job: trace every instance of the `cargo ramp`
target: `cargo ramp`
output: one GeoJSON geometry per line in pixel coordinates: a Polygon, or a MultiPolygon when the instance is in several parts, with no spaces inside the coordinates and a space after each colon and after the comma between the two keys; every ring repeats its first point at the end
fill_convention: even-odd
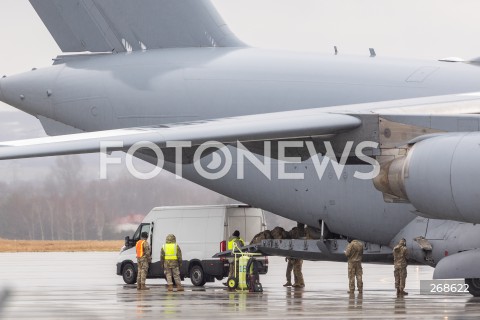
{"type": "MultiPolygon", "coordinates": [[[[349,242],[345,239],[266,239],[257,244],[252,244],[241,248],[242,251],[253,252],[268,256],[278,256],[296,258],[314,261],[334,261],[347,262],[344,252],[349,242]]],[[[384,263],[392,263],[394,258],[391,247],[365,242],[364,242],[363,262],[384,263]]],[[[214,257],[228,257],[232,255],[230,250],[217,253],[214,257]]]]}

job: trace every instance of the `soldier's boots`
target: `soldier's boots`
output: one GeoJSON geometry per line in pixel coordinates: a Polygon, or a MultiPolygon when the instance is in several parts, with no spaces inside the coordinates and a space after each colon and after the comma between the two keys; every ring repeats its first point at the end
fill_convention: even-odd
{"type": "Polygon", "coordinates": [[[408,292],[405,291],[401,289],[397,288],[397,297],[399,296],[403,296],[408,295],[408,292]]]}
{"type": "Polygon", "coordinates": [[[146,286],[145,284],[141,284],[137,283],[137,290],[150,290],[150,288],[146,287],[146,286]]]}
{"type": "Polygon", "coordinates": [[[292,287],[299,288],[303,288],[306,286],[303,284],[298,284],[296,283],[292,285],[292,287]]]}
{"type": "Polygon", "coordinates": [[[285,287],[291,287],[292,286],[291,282],[288,282],[283,285],[285,287]]]}
{"type": "Polygon", "coordinates": [[[173,285],[168,285],[167,291],[173,291],[173,285]]]}
{"type": "Polygon", "coordinates": [[[184,289],[181,285],[177,285],[177,291],[184,291],[184,289]]]}

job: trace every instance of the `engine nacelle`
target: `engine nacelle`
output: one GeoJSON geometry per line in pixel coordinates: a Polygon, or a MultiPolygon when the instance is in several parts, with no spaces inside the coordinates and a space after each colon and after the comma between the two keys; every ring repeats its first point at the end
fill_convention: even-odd
{"type": "Polygon", "coordinates": [[[381,174],[374,180],[375,187],[385,193],[407,200],[419,211],[419,215],[429,218],[452,220],[474,223],[480,223],[480,132],[472,132],[470,133],[454,133],[428,138],[414,144],[405,157],[398,158],[381,166],[381,174]]]}

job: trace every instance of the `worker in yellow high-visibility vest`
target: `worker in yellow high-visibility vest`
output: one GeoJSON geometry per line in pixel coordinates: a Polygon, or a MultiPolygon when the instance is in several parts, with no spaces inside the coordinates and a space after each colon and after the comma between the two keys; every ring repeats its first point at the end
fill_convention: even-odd
{"type": "MultiPolygon", "coordinates": [[[[240,237],[240,232],[237,230],[235,230],[232,235],[232,236],[229,237],[227,245],[227,250],[233,250],[234,248],[234,243],[239,247],[243,247],[245,244],[244,240],[240,237]]],[[[228,259],[229,263],[229,270],[228,279],[229,279],[236,276],[235,273],[235,269],[234,265],[235,261],[234,255],[233,257],[228,259]]],[[[227,282],[222,284],[227,285],[227,282]]],[[[237,273],[238,275],[238,271],[237,269],[237,273]]]]}
{"type": "Polygon", "coordinates": [[[184,290],[181,284],[180,272],[180,268],[182,264],[182,254],[180,248],[176,242],[176,238],[173,234],[169,234],[166,238],[166,243],[162,246],[161,253],[161,263],[164,267],[164,271],[166,278],[168,286],[168,291],[173,291],[173,278],[177,287],[177,291],[184,291],[184,290]]]}
{"type": "Polygon", "coordinates": [[[149,244],[147,240],[148,238],[148,232],[142,232],[141,239],[137,241],[136,246],[136,253],[138,270],[137,273],[137,290],[148,290],[145,284],[148,271],[149,264],[151,261],[151,252],[149,244]]]}

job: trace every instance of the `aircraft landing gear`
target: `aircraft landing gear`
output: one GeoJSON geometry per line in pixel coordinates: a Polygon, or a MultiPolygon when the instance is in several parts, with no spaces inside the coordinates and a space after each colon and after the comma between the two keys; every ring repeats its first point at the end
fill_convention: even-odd
{"type": "Polygon", "coordinates": [[[467,278],[469,279],[465,279],[465,283],[469,285],[468,290],[474,297],[480,297],[480,278],[467,278]]]}

